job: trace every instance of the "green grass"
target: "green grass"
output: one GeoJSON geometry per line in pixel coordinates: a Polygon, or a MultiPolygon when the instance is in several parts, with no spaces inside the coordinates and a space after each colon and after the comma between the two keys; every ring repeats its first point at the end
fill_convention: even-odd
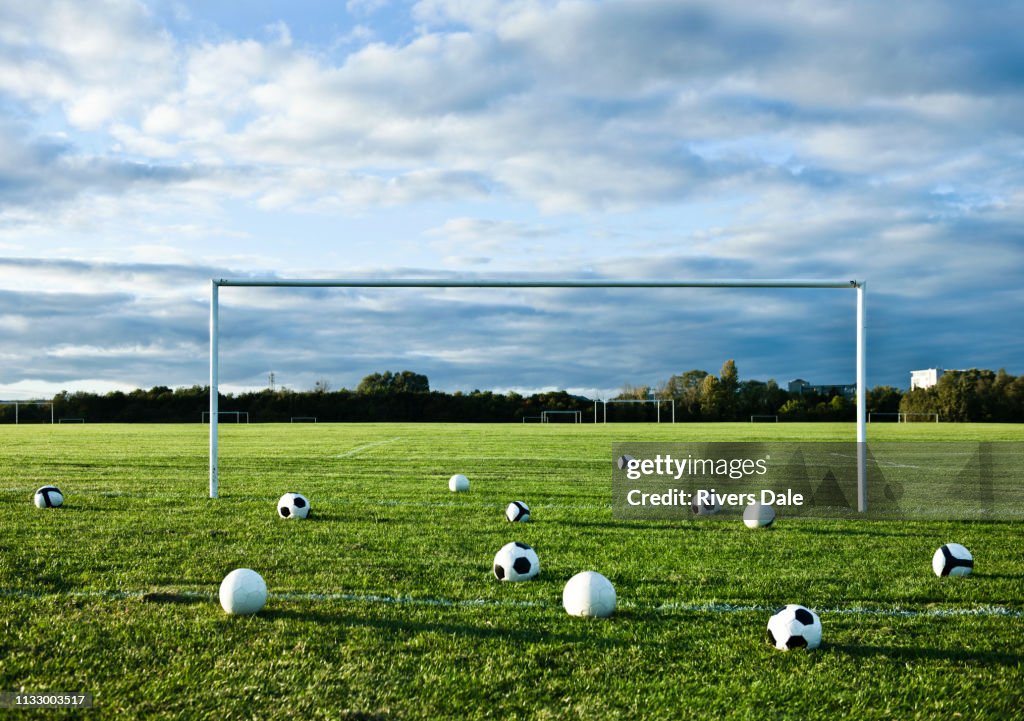
{"type": "MultiPolygon", "coordinates": [[[[205,426],[0,426],[0,690],[93,692],[97,706],[88,717],[197,718],[588,718],[889,719],[1020,718],[1024,707],[1024,567],[1019,522],[794,520],[757,533],[732,522],[614,520],[609,503],[611,444],[640,441],[850,440],[850,424],[474,425],[387,424],[221,426],[221,499],[206,499],[206,430],[205,426]],[[791,601],[819,609],[824,627],[824,646],[815,652],[777,653],[764,640],[770,610],[791,601]],[[614,581],[621,606],[607,621],[569,618],[560,607],[561,587],[572,574],[597,569],[614,581]],[[222,576],[239,565],[259,570],[271,591],[266,609],[255,617],[226,617],[215,598],[222,576]],[[511,539],[534,545],[544,567],[539,581],[499,584],[489,570],[496,549],[511,539]],[[974,552],[978,570],[965,579],[938,579],[929,569],[933,550],[948,540],[962,543],[974,552]],[[314,516],[303,523],[276,518],[276,498],[291,489],[311,497],[314,516]],[[68,495],[64,509],[43,512],[30,503],[35,487],[55,483],[68,495]],[[535,521],[514,527],[503,520],[504,505],[517,498],[529,502],[535,521]],[[448,493],[446,479],[456,471],[472,479],[468,494],[448,493]]],[[[1024,427],[1009,425],[872,425],[873,439],[913,441],[1024,440],[1024,427]]],[[[20,718],[44,717],[54,712],[21,712],[20,718]]]]}

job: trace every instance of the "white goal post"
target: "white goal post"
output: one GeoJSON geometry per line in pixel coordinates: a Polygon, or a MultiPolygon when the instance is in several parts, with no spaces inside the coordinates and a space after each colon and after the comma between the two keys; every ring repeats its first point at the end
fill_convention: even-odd
{"type": "Polygon", "coordinates": [[[510,280],[488,279],[466,280],[420,279],[298,279],[290,280],[213,278],[211,282],[210,311],[210,383],[209,494],[212,499],[218,497],[218,427],[219,373],[219,291],[221,287],[394,288],[574,288],[580,289],[725,288],[770,289],[774,288],[843,289],[856,291],[856,331],[857,441],[858,511],[867,512],[866,437],[866,333],[865,296],[866,282],[862,280],[607,280],[583,279],[557,280],[510,280]]]}
{"type": "Polygon", "coordinates": [[[895,422],[900,423],[906,423],[913,422],[909,418],[924,418],[929,422],[939,423],[939,414],[934,412],[911,413],[909,412],[868,412],[867,422],[871,423],[873,419],[882,417],[889,418],[895,418],[895,422]]]}
{"type": "MultiPolygon", "coordinates": [[[[664,403],[670,403],[672,423],[676,423],[675,414],[675,403],[673,399],[613,399],[609,400],[602,400],[603,408],[603,423],[607,424],[607,408],[608,404],[656,404],[656,422],[661,424],[661,405],[664,403]]],[[[595,423],[596,421],[596,405],[595,407],[595,423]]]]}
{"type": "Polygon", "coordinates": [[[553,415],[570,415],[574,418],[572,422],[577,424],[582,423],[582,411],[576,410],[544,410],[541,414],[541,423],[550,423],[550,417],[553,415]]]}
{"type": "Polygon", "coordinates": [[[13,405],[15,409],[15,425],[20,425],[19,410],[20,406],[37,406],[41,407],[46,406],[50,407],[51,424],[55,423],[54,409],[52,401],[34,400],[15,400],[11,401],[0,401],[0,405],[13,405]]]}
{"type": "Polygon", "coordinates": [[[925,418],[927,422],[932,422],[939,423],[940,421],[938,413],[932,412],[913,413],[907,412],[899,412],[899,423],[905,423],[914,422],[909,419],[911,418],[925,418]]]}
{"type": "MultiPolygon", "coordinates": [[[[236,424],[241,423],[242,416],[244,416],[246,425],[249,423],[249,415],[247,411],[217,411],[217,416],[224,415],[234,416],[236,424]]],[[[205,424],[207,422],[207,418],[211,415],[211,411],[203,411],[201,415],[201,423],[205,424]]]]}

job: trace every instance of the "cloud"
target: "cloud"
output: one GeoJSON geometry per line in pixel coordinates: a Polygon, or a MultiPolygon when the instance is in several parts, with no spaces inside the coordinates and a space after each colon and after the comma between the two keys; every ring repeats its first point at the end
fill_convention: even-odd
{"type": "MultiPolygon", "coordinates": [[[[31,103],[58,102],[72,126],[90,106],[127,150],[173,165],[247,167],[259,202],[277,207],[309,208],[341,198],[348,209],[447,198],[473,198],[480,190],[534,203],[548,212],[630,208],[695,197],[708,199],[739,184],[754,189],[765,180],[779,184],[831,177],[850,184],[887,183],[915,175],[922,184],[980,134],[965,139],[965,123],[1003,113],[1005,124],[1023,111],[1011,69],[1024,63],[1021,46],[1005,32],[1005,13],[908,2],[896,10],[875,3],[790,5],[763,11],[742,3],[613,2],[473,3],[436,0],[413,7],[422,31],[403,43],[370,42],[353,48],[338,61],[284,37],[177,43],[136,3],[106,4],[92,30],[63,45],[76,16],[73,5],[57,5],[45,24],[33,14],[8,12],[8,92],[31,103]],[[26,65],[43,74],[37,83],[14,79],[26,65]],[[47,41],[14,41],[18,27],[47,41]],[[330,181],[317,186],[300,182],[303,173],[330,181]],[[130,41],[108,45],[103,40],[117,31],[130,41]],[[298,176],[299,183],[285,194],[265,188],[291,185],[298,176]],[[773,173],[781,163],[800,172],[773,173]],[[439,196],[434,179],[444,179],[445,191],[439,196]]],[[[1019,137],[1006,149],[1020,153],[1019,137]]],[[[351,11],[377,8],[363,3],[351,11]]]]}
{"type": "Polygon", "coordinates": [[[135,115],[144,106],[160,97],[174,85],[175,52],[170,35],[157,25],[142,4],[128,0],[113,0],[87,5],[67,0],[41,0],[33,3],[4,3],[0,11],[0,91],[16,97],[41,110],[52,103],[60,107],[69,123],[78,128],[95,129],[114,118],[135,115]]]}

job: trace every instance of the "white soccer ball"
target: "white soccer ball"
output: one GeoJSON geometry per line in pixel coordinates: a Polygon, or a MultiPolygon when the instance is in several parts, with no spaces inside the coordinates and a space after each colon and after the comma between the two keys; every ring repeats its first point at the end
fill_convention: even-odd
{"type": "Polygon", "coordinates": [[[520,581],[531,580],[537,577],[540,571],[539,559],[534,549],[525,543],[517,542],[510,542],[501,548],[495,556],[493,566],[493,572],[496,578],[502,581],[520,581]]]}
{"type": "Polygon", "coordinates": [[[767,633],[770,643],[777,649],[786,651],[798,648],[815,649],[820,646],[822,634],[822,628],[820,620],[816,613],[803,606],[795,604],[789,604],[774,614],[769,621],[767,627],[767,633]]]}
{"type": "Polygon", "coordinates": [[[53,508],[60,507],[63,503],[64,497],[61,491],[57,487],[48,485],[39,488],[34,495],[34,504],[39,508],[53,508]]]}
{"type": "Polygon", "coordinates": [[[521,501],[514,501],[507,506],[505,513],[506,518],[510,522],[527,522],[530,518],[530,510],[526,503],[521,501]]]}
{"type": "Polygon", "coordinates": [[[613,585],[606,577],[599,573],[592,571],[584,571],[573,576],[566,584],[563,590],[563,606],[568,614],[575,616],[596,617],[608,617],[613,613],[616,607],[616,593],[613,585]]]}
{"type": "Polygon", "coordinates": [[[466,475],[460,474],[454,474],[449,480],[449,490],[452,492],[465,492],[469,490],[469,481],[466,475]]]}
{"type": "Polygon", "coordinates": [[[300,493],[285,493],[280,499],[277,505],[277,510],[280,517],[288,519],[306,519],[310,511],[310,505],[308,499],[300,493]]]}
{"type": "Polygon", "coordinates": [[[951,576],[965,576],[972,573],[974,564],[972,555],[969,550],[959,543],[948,543],[936,550],[932,560],[932,567],[935,574],[940,577],[951,576]]]}
{"type": "Polygon", "coordinates": [[[746,506],[743,515],[743,522],[749,528],[754,529],[762,527],[767,527],[773,524],[776,515],[773,507],[769,504],[764,504],[756,502],[746,506]]]}
{"type": "Polygon", "coordinates": [[[624,454],[616,460],[616,464],[619,470],[628,470],[629,462],[636,459],[632,456],[627,454],[624,454]]]}
{"type": "Polygon", "coordinates": [[[707,516],[716,514],[721,510],[721,506],[717,498],[717,494],[708,494],[707,498],[702,499],[698,497],[698,492],[695,491],[691,503],[691,509],[694,515],[703,516],[707,516]]]}
{"type": "Polygon", "coordinates": [[[221,605],[226,613],[233,615],[244,615],[258,613],[264,606],[267,599],[267,587],[262,577],[256,572],[247,568],[240,568],[232,571],[222,581],[219,591],[219,597],[221,605]]]}

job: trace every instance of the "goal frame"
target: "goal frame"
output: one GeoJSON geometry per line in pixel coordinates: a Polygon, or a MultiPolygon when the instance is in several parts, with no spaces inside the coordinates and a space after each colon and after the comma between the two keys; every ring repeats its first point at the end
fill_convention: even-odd
{"type": "Polygon", "coordinates": [[[50,406],[51,425],[55,423],[54,405],[52,401],[36,400],[12,400],[10,401],[0,401],[0,405],[13,405],[15,409],[15,425],[20,425],[19,410],[20,406],[50,406]]]}
{"type": "MultiPolygon", "coordinates": [[[[241,418],[245,416],[245,424],[249,424],[249,413],[246,411],[217,411],[218,416],[221,415],[233,415],[236,419],[234,424],[237,425],[242,423],[241,418]]],[[[201,416],[201,424],[207,424],[207,415],[211,415],[212,411],[202,411],[201,416]]]]}
{"type": "Polygon", "coordinates": [[[550,415],[572,415],[574,419],[573,424],[582,424],[582,411],[576,410],[568,410],[552,409],[542,411],[541,416],[541,423],[544,424],[550,423],[550,415]]]}
{"type": "MultiPolygon", "coordinates": [[[[671,423],[676,423],[675,410],[675,400],[671,398],[663,399],[616,399],[602,400],[602,423],[607,425],[607,404],[656,404],[656,423],[661,423],[661,414],[660,410],[663,403],[670,403],[671,413],[671,423]]],[[[595,402],[595,423],[596,421],[596,400],[595,402]]]]}
{"type": "Polygon", "coordinates": [[[898,422],[901,423],[909,423],[914,422],[907,419],[911,416],[920,417],[925,417],[929,419],[927,422],[931,422],[940,423],[940,417],[938,412],[900,412],[898,422]]]}
{"type": "Polygon", "coordinates": [[[866,415],[866,327],[865,299],[866,280],[812,280],[790,279],[758,280],[600,280],[594,279],[530,280],[482,279],[471,280],[441,279],[322,279],[212,278],[210,284],[210,419],[209,442],[209,496],[217,499],[219,491],[218,460],[219,330],[219,291],[221,287],[350,288],[493,288],[514,289],[518,288],[639,289],[672,288],[815,289],[843,289],[856,291],[856,367],[857,411],[856,416],[858,511],[867,512],[866,415]]]}

